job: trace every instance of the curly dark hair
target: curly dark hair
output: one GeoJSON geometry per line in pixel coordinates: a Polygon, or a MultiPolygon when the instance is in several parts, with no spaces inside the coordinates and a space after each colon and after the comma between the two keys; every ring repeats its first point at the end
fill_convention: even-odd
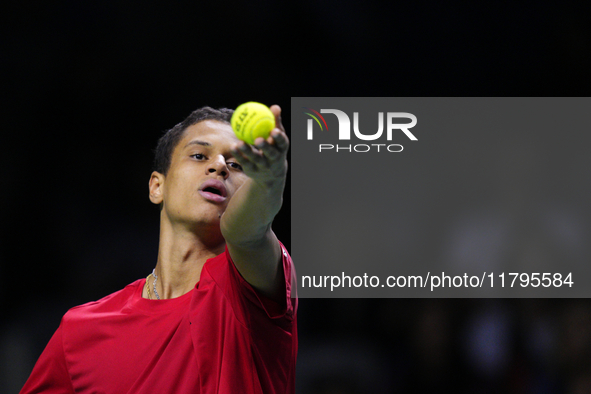
{"type": "Polygon", "coordinates": [[[216,109],[206,106],[194,111],[183,121],[165,132],[159,140],[155,151],[154,170],[164,175],[166,175],[170,167],[172,154],[176,146],[182,138],[186,129],[191,126],[205,120],[214,120],[230,124],[230,120],[234,110],[226,108],[216,109]]]}

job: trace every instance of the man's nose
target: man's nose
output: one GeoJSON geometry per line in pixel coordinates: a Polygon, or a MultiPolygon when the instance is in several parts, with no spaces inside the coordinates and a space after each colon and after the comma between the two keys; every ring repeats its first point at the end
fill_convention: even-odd
{"type": "Polygon", "coordinates": [[[207,167],[207,171],[209,174],[212,173],[217,173],[217,174],[222,176],[224,179],[228,177],[229,172],[227,167],[226,162],[224,157],[221,156],[211,161],[207,167]]]}

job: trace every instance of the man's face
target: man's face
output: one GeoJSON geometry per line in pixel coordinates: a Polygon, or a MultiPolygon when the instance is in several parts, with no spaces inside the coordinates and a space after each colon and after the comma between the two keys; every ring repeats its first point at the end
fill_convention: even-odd
{"type": "Polygon", "coordinates": [[[247,178],[237,161],[229,151],[238,141],[230,125],[214,120],[205,120],[187,128],[182,139],[175,148],[172,155],[170,168],[162,183],[163,210],[172,223],[183,223],[189,226],[200,225],[210,225],[219,222],[219,217],[225,210],[229,201],[238,188],[244,183],[247,178]]]}

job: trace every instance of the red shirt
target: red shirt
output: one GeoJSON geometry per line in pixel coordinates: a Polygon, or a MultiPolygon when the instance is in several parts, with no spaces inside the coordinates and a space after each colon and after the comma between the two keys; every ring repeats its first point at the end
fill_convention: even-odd
{"type": "Polygon", "coordinates": [[[21,393],[198,393],[202,394],[219,393],[261,394],[294,393],[294,375],[297,349],[296,298],[291,298],[293,270],[291,259],[282,244],[285,282],[285,304],[281,305],[259,296],[237,271],[227,251],[207,261],[202,270],[200,281],[192,291],[178,298],[158,301],[141,298],[145,279],[139,280],[100,300],[72,308],[63,318],[61,324],[37,362],[21,393]]]}

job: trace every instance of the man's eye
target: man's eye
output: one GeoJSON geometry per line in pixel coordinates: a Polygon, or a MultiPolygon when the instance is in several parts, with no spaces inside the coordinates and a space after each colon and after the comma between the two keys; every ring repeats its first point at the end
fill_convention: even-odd
{"type": "Polygon", "coordinates": [[[194,154],[190,156],[198,160],[202,160],[206,158],[205,157],[203,154],[194,154]]]}
{"type": "Polygon", "coordinates": [[[227,165],[232,168],[239,170],[242,170],[242,166],[239,163],[235,162],[228,162],[227,165]]]}

